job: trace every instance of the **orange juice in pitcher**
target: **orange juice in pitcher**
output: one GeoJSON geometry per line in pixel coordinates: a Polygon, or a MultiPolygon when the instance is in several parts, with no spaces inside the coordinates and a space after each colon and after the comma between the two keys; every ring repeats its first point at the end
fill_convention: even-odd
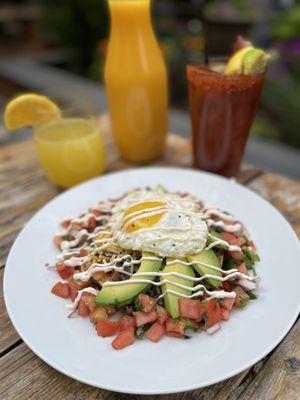
{"type": "Polygon", "coordinates": [[[115,140],[122,157],[133,162],[148,162],[162,155],[164,151],[167,133],[167,116],[168,100],[167,75],[164,60],[152,27],[150,8],[151,0],[109,0],[111,19],[111,32],[105,68],[105,82],[109,105],[112,128],[115,140]]]}

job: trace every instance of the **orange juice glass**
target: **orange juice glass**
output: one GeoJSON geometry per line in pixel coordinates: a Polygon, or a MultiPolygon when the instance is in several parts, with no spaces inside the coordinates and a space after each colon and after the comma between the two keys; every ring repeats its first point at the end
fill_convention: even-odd
{"type": "Polygon", "coordinates": [[[150,8],[150,0],[109,0],[109,4],[111,16],[111,31],[105,69],[105,82],[109,105],[112,128],[115,140],[122,157],[133,162],[148,162],[162,155],[164,151],[167,132],[167,112],[168,104],[167,75],[164,60],[152,27],[150,8]]]}
{"type": "Polygon", "coordinates": [[[51,182],[60,187],[67,188],[101,174],[104,170],[105,158],[103,140],[96,121],[77,118],[64,118],[66,119],[57,120],[46,124],[42,124],[35,128],[35,140],[39,161],[46,175],[51,182]]]}

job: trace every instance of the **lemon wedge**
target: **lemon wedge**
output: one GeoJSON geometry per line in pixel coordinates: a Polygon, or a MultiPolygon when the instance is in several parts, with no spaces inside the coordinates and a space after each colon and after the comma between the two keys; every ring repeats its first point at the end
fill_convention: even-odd
{"type": "Polygon", "coordinates": [[[267,55],[263,50],[255,48],[252,46],[246,46],[241,49],[234,54],[229,60],[225,68],[224,73],[228,75],[241,74],[247,75],[263,73],[267,66],[267,59],[268,59],[267,55]]]}
{"type": "Polygon", "coordinates": [[[46,97],[36,94],[30,93],[28,94],[21,95],[11,100],[6,106],[4,114],[4,122],[7,129],[12,130],[28,126],[34,126],[39,124],[61,119],[61,112],[56,104],[46,97]]]}
{"type": "Polygon", "coordinates": [[[267,55],[263,50],[259,49],[253,48],[244,55],[243,62],[243,73],[246,75],[263,73],[266,69],[267,65],[267,59],[268,59],[267,55]]]}
{"type": "Polygon", "coordinates": [[[233,55],[229,60],[225,68],[224,74],[228,75],[241,74],[243,73],[243,61],[244,57],[247,53],[253,49],[253,47],[251,46],[245,46],[239,50],[235,53],[233,55]]]}

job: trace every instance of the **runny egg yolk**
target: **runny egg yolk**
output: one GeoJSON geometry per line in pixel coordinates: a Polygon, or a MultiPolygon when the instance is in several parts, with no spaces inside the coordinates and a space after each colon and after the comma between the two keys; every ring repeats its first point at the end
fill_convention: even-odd
{"type": "Polygon", "coordinates": [[[140,229],[147,228],[152,226],[159,222],[161,218],[166,210],[166,203],[159,201],[150,201],[136,204],[125,211],[123,218],[123,222],[122,229],[128,233],[136,231],[140,229]]]}

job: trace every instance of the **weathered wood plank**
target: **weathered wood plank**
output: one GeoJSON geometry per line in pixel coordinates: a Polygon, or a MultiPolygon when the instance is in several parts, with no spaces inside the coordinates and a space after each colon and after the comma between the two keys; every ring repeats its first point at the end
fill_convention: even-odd
{"type": "MultiPolygon", "coordinates": [[[[25,344],[22,344],[0,359],[0,398],[4,400],[42,399],[46,400],[54,399],[58,400],[63,399],[99,399],[103,400],[132,399],[130,400],[141,398],[138,396],[121,394],[94,388],[71,379],[57,372],[46,364],[32,353],[25,344]]],[[[219,384],[195,391],[177,394],[158,396],[148,396],[148,400],[196,400],[200,398],[204,400],[229,400],[233,399],[232,394],[236,390],[247,374],[247,371],[231,379],[219,384]]]]}
{"type": "Polygon", "coordinates": [[[0,327],[0,355],[13,345],[20,339],[12,324],[11,323],[5,308],[3,293],[3,274],[4,270],[3,267],[0,271],[0,327]]]}
{"type": "Polygon", "coordinates": [[[106,396],[97,397],[102,394],[97,390],[93,388],[75,381],[60,374],[46,364],[32,353],[24,343],[1,358],[0,363],[0,398],[4,400],[15,399],[13,400],[34,399],[94,399],[98,398],[105,399],[110,397],[106,396]],[[97,396],[92,394],[97,392],[97,396]]]}
{"type": "Polygon", "coordinates": [[[300,319],[289,334],[277,348],[275,351],[265,364],[261,371],[253,380],[244,392],[239,398],[239,400],[254,400],[258,399],[271,400],[298,400],[300,397],[300,319]]]}
{"type": "Polygon", "coordinates": [[[258,178],[252,181],[249,185],[249,187],[272,203],[285,217],[290,222],[298,236],[300,239],[300,183],[279,175],[272,173],[265,173],[258,178]]]}
{"type": "MultiPolygon", "coordinates": [[[[299,399],[300,395],[300,321],[298,321],[292,330],[269,358],[259,374],[241,395],[240,400],[247,400],[264,399],[269,400],[274,399],[293,400],[299,399]]],[[[300,238],[300,183],[296,182],[284,177],[271,173],[265,173],[251,182],[248,186],[272,203],[278,210],[282,212],[286,219],[290,222],[299,238],[300,238]]]]}

